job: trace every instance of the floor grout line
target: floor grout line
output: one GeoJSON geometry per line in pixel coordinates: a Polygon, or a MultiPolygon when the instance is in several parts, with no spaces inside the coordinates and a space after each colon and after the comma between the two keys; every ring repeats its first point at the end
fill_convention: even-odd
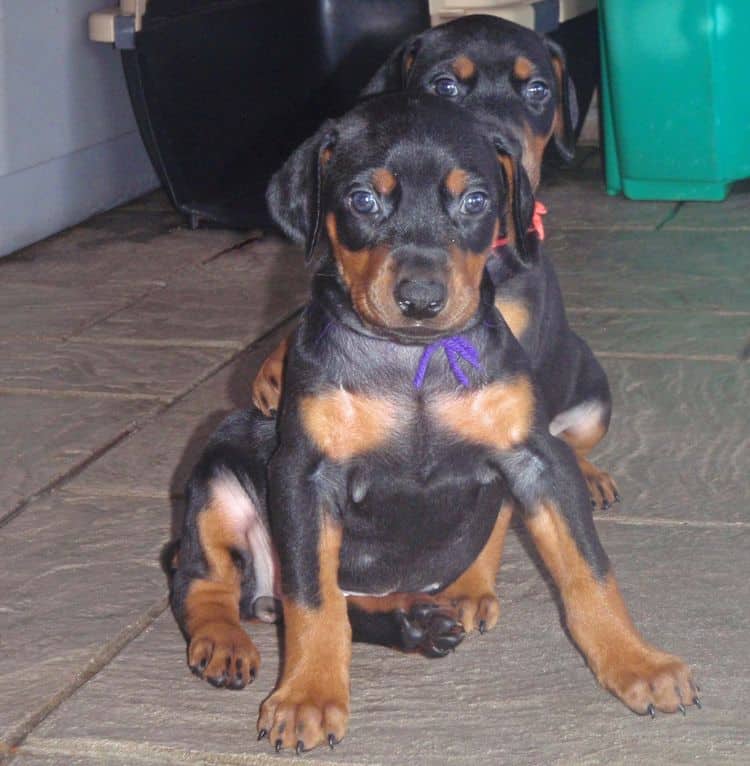
{"type": "Polygon", "coordinates": [[[664,226],[674,219],[682,208],[684,204],[682,201],[678,201],[672,209],[655,227],[654,231],[661,231],[664,226]]]}
{"type": "Polygon", "coordinates": [[[303,307],[296,307],[266,331],[206,370],[197,378],[167,401],[162,401],[150,412],[135,420],[116,436],[81,462],[75,465],[18,503],[15,508],[0,517],[0,530],[23,512],[28,505],[53,491],[62,487],[76,477],[90,465],[130,436],[138,432],[146,425],[178,403],[205,382],[235,361],[240,355],[249,351],[277,332],[294,318],[299,315],[303,307]]]}
{"type": "Polygon", "coordinates": [[[605,522],[629,526],[687,527],[702,529],[750,529],[750,522],[736,521],[673,519],[654,517],[638,518],[617,514],[607,513],[603,515],[596,514],[595,519],[596,523],[605,522]]]}
{"type": "Polygon", "coordinates": [[[646,352],[617,352],[611,351],[593,350],[593,353],[599,358],[644,360],[663,361],[689,361],[723,363],[737,363],[741,361],[737,355],[719,354],[689,354],[646,352]]]}
{"type": "Polygon", "coordinates": [[[15,751],[29,735],[39,725],[68,698],[95,676],[105,667],[133,640],[146,630],[168,607],[168,599],[166,595],[153,604],[132,623],[128,625],[96,652],[78,672],[54,694],[25,716],[22,721],[15,725],[3,735],[4,742],[10,750],[10,756],[0,756],[0,764],[8,763],[17,754],[15,751]]]}
{"type": "MultiPolygon", "coordinates": [[[[224,753],[207,751],[126,740],[109,741],[91,737],[37,738],[20,748],[18,754],[57,756],[62,757],[87,756],[108,763],[171,765],[186,764],[204,764],[210,766],[277,766],[283,756],[265,750],[255,753],[224,753]]],[[[330,759],[317,757],[314,762],[323,766],[353,766],[353,762],[339,759],[338,755],[330,759]]],[[[379,762],[371,761],[369,766],[380,766],[379,762]]]]}
{"type": "Polygon", "coordinates": [[[66,343],[71,344],[109,345],[133,347],[180,348],[188,348],[227,349],[231,350],[244,348],[241,340],[206,340],[186,338],[157,339],[141,338],[135,337],[131,338],[112,336],[82,336],[68,339],[66,343]]]}
{"type": "Polygon", "coordinates": [[[750,311],[692,307],[682,307],[673,309],[651,308],[600,307],[582,305],[584,306],[566,306],[566,314],[582,314],[586,313],[608,315],[678,315],[688,313],[692,316],[699,315],[713,316],[729,318],[736,317],[750,317],[750,311]]]}
{"type": "Polygon", "coordinates": [[[0,395],[25,396],[46,396],[52,398],[105,399],[123,401],[153,401],[166,403],[171,400],[168,396],[144,393],[143,394],[67,389],[56,389],[15,386],[6,386],[0,385],[0,395]]]}

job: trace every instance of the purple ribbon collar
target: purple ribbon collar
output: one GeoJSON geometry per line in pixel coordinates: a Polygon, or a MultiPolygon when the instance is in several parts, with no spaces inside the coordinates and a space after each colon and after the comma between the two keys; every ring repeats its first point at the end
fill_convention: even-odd
{"type": "Polygon", "coordinates": [[[452,372],[457,381],[465,387],[469,387],[470,381],[459,365],[460,360],[467,362],[475,369],[480,369],[481,366],[476,348],[467,340],[459,336],[453,336],[435,342],[425,347],[419,362],[413,382],[414,387],[419,390],[424,382],[429,364],[435,352],[443,348],[452,372]]]}

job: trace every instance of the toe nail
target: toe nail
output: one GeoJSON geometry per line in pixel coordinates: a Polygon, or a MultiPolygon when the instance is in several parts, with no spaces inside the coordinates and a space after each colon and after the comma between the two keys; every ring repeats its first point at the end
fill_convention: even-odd
{"type": "Polygon", "coordinates": [[[656,712],[655,708],[653,704],[649,704],[647,708],[647,712],[651,717],[652,719],[655,718],[655,714],[656,712]]]}
{"type": "Polygon", "coordinates": [[[693,698],[693,703],[698,709],[702,709],[702,705],[700,700],[697,696],[693,698]]]}
{"type": "Polygon", "coordinates": [[[486,623],[483,619],[479,622],[478,629],[480,634],[484,634],[486,630],[486,623]]]}
{"type": "Polygon", "coordinates": [[[677,709],[681,712],[684,717],[686,714],[686,709],[684,705],[683,704],[679,704],[677,709]]]}
{"type": "Polygon", "coordinates": [[[298,740],[296,744],[295,751],[296,754],[299,755],[303,752],[304,752],[304,745],[302,740],[298,740]]]}
{"type": "Polygon", "coordinates": [[[265,728],[262,728],[258,733],[257,739],[259,741],[263,739],[267,736],[268,732],[265,728]]]}
{"type": "Polygon", "coordinates": [[[331,750],[333,750],[336,744],[336,739],[334,735],[333,734],[329,734],[327,738],[327,741],[329,746],[331,750]]]}
{"type": "Polygon", "coordinates": [[[275,750],[278,754],[282,748],[282,741],[281,739],[277,739],[275,743],[275,750]]]}

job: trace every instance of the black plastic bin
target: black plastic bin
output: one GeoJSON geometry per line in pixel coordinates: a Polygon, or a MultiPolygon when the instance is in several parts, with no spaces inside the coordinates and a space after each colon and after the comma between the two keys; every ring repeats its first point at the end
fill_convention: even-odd
{"type": "Polygon", "coordinates": [[[428,0],[160,0],[150,0],[133,48],[121,51],[128,87],[142,138],[155,168],[177,209],[184,213],[193,227],[208,223],[241,229],[267,225],[264,191],[269,178],[292,149],[308,136],[324,118],[345,112],[355,102],[356,95],[391,50],[407,36],[429,27],[428,0]]]}

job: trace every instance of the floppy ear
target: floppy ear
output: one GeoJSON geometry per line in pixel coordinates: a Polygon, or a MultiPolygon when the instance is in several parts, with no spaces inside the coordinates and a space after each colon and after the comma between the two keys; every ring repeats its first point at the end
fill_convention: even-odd
{"type": "Polygon", "coordinates": [[[400,91],[407,86],[410,73],[422,44],[421,35],[416,35],[409,38],[392,52],[360,93],[361,96],[369,96],[392,91],[400,91]]]}
{"type": "Polygon", "coordinates": [[[545,38],[544,42],[551,57],[557,80],[558,90],[558,100],[554,125],[553,134],[556,147],[561,156],[567,163],[574,158],[576,139],[576,129],[579,117],[578,105],[575,88],[572,80],[569,76],[564,52],[561,47],[551,40],[545,38]]]}
{"type": "Polygon", "coordinates": [[[305,244],[305,260],[309,264],[317,242],[320,226],[320,200],[323,174],[338,135],[332,123],[327,122],[316,133],[297,148],[271,179],[266,192],[266,201],[272,218],[290,239],[299,244],[305,244]]]}
{"type": "Polygon", "coordinates": [[[514,250],[521,265],[526,266],[530,265],[532,261],[532,256],[526,245],[527,233],[530,227],[534,210],[534,199],[531,185],[527,175],[517,155],[510,152],[505,141],[500,138],[495,138],[495,146],[508,193],[505,211],[504,232],[514,250]]]}

